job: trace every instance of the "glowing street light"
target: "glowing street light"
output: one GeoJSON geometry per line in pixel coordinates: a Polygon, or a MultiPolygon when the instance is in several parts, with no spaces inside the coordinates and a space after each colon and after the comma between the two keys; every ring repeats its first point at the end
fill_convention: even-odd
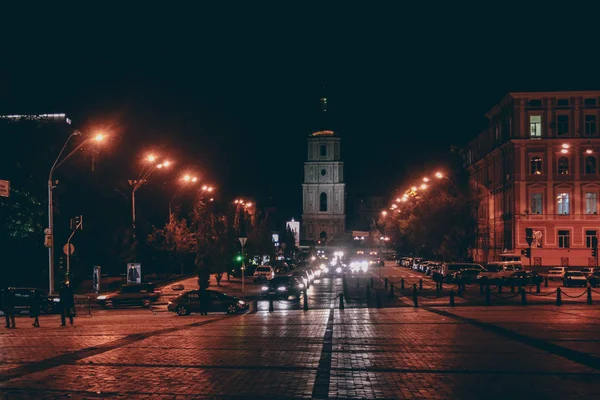
{"type": "Polygon", "coordinates": [[[567,143],[563,144],[562,143],[562,148],[564,149],[568,149],[570,148],[569,144],[565,144],[567,143]]]}
{"type": "Polygon", "coordinates": [[[418,187],[417,189],[417,186],[412,186],[411,189],[413,191],[417,191],[418,187]]]}
{"type": "Polygon", "coordinates": [[[440,179],[444,177],[444,175],[440,172],[436,172],[435,174],[436,178],[440,179]]]}
{"type": "Polygon", "coordinates": [[[591,149],[587,149],[586,152],[586,154],[592,154],[593,152],[593,150],[591,149]]]}
{"type": "Polygon", "coordinates": [[[424,190],[428,188],[428,185],[424,183],[420,186],[420,189],[424,190]]]}
{"type": "Polygon", "coordinates": [[[150,154],[146,157],[146,161],[151,162],[155,162],[157,158],[154,154],[150,154]]]}
{"type": "Polygon", "coordinates": [[[179,190],[174,194],[169,203],[169,215],[171,219],[172,211],[172,204],[177,197],[187,188],[190,183],[194,183],[197,181],[197,177],[189,175],[190,174],[186,174],[181,178],[183,182],[183,183],[179,190]]]}
{"type": "Polygon", "coordinates": [[[568,153],[568,150],[565,148],[564,147],[561,151],[561,153],[566,154],[568,153]]]}
{"type": "Polygon", "coordinates": [[[387,211],[383,211],[382,210],[381,215],[385,217],[386,215],[387,217],[387,211]]]}
{"type": "Polygon", "coordinates": [[[429,182],[429,178],[425,177],[423,178],[423,182],[429,182]]]}

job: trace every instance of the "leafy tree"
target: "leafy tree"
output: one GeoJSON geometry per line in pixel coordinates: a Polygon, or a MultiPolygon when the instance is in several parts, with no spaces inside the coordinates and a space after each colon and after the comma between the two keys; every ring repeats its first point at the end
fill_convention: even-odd
{"type": "Polygon", "coordinates": [[[164,254],[166,254],[169,261],[170,271],[173,272],[177,270],[183,275],[186,262],[190,255],[194,254],[195,248],[195,236],[188,226],[186,219],[178,219],[172,214],[168,222],[163,229],[156,229],[148,236],[148,243],[164,254]]]}

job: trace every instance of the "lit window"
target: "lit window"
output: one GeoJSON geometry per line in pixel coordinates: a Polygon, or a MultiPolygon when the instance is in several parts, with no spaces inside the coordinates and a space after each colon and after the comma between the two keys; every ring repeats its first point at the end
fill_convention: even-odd
{"type": "Polygon", "coordinates": [[[594,192],[588,192],[586,193],[585,194],[585,213],[588,214],[597,214],[597,194],[594,192]]]}
{"type": "Polygon", "coordinates": [[[569,173],[569,161],[567,157],[560,157],[558,160],[558,174],[564,175],[568,175],[569,173]]]}
{"type": "Polygon", "coordinates": [[[327,154],[327,147],[325,145],[321,145],[320,148],[320,155],[322,156],[326,156],[327,154]]]}
{"type": "Polygon", "coordinates": [[[596,174],[597,167],[596,164],[596,158],[592,156],[588,156],[585,160],[585,173],[588,174],[596,174]]]}
{"type": "Polygon", "coordinates": [[[596,120],[596,115],[585,115],[585,128],[584,132],[586,136],[591,136],[596,135],[597,129],[596,123],[597,119],[596,120]]]}
{"type": "Polygon", "coordinates": [[[593,238],[597,237],[597,231],[595,230],[586,230],[586,247],[588,248],[592,248],[593,240],[593,238]]]}
{"type": "Polygon", "coordinates": [[[562,215],[568,215],[570,212],[570,208],[569,193],[559,193],[557,197],[557,214],[562,215]]]}
{"type": "Polygon", "coordinates": [[[539,115],[533,115],[531,116],[530,117],[530,137],[533,138],[541,138],[542,136],[542,129],[541,116],[539,115]]]}
{"type": "Polygon", "coordinates": [[[543,205],[542,200],[543,202],[542,194],[540,193],[535,193],[531,195],[531,213],[534,214],[542,214],[543,209],[543,205]]]}
{"type": "Polygon", "coordinates": [[[558,233],[558,242],[559,248],[569,248],[570,246],[570,231],[568,230],[559,230],[558,233]]]}
{"type": "Polygon", "coordinates": [[[569,131],[569,116],[567,115],[558,115],[557,118],[556,123],[557,131],[557,135],[561,136],[568,135],[569,131]]]}
{"type": "Polygon", "coordinates": [[[542,161],[541,157],[534,157],[530,159],[531,169],[531,174],[534,175],[541,175],[542,173],[542,161]]]}

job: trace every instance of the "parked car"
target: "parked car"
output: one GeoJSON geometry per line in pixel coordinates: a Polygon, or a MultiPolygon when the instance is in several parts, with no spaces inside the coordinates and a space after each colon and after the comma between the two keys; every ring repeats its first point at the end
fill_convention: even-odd
{"type": "Polygon", "coordinates": [[[464,268],[454,274],[453,279],[455,282],[459,282],[463,284],[468,284],[473,283],[477,281],[477,277],[482,271],[476,268],[464,268]]]}
{"type": "Polygon", "coordinates": [[[600,271],[595,271],[588,277],[588,281],[592,287],[599,287],[600,285],[600,271]]]}
{"type": "Polygon", "coordinates": [[[532,271],[526,271],[522,270],[520,271],[514,271],[509,275],[503,279],[506,284],[516,286],[536,285],[543,282],[543,277],[532,271]]]}
{"type": "Polygon", "coordinates": [[[515,272],[524,270],[521,262],[507,261],[503,262],[493,262],[486,265],[486,271],[481,273],[478,279],[484,281],[484,283],[489,282],[498,283],[506,280],[515,272]]]}
{"type": "Polygon", "coordinates": [[[269,281],[266,285],[261,288],[261,295],[278,298],[282,297],[288,299],[292,295],[295,299],[299,299],[302,292],[305,288],[305,284],[297,278],[292,276],[278,276],[269,281]]]}
{"type": "Polygon", "coordinates": [[[253,278],[254,282],[257,282],[259,280],[270,280],[274,278],[275,274],[275,273],[272,267],[267,265],[262,265],[257,267],[254,273],[253,278]]]}
{"type": "Polygon", "coordinates": [[[100,305],[106,308],[115,308],[119,306],[147,306],[159,299],[160,291],[151,283],[141,283],[139,284],[130,284],[122,286],[119,291],[111,293],[99,295],[96,300],[100,305]]]}
{"type": "MultiPolygon", "coordinates": [[[[60,300],[58,296],[48,295],[45,291],[35,288],[11,287],[4,289],[13,293],[15,314],[19,314],[24,311],[29,312],[34,298],[39,297],[41,306],[40,311],[41,313],[48,314],[56,313],[60,312],[60,300]]],[[[2,294],[0,292],[0,300],[2,294]]]]}
{"type": "MultiPolygon", "coordinates": [[[[247,310],[249,307],[248,303],[233,296],[228,295],[224,293],[212,290],[206,290],[208,303],[206,306],[207,311],[218,312],[224,312],[231,314],[247,310]]],[[[188,315],[193,312],[200,312],[200,295],[199,290],[193,290],[182,294],[169,301],[167,308],[169,312],[175,312],[181,316],[188,315]]]]}
{"type": "Polygon", "coordinates": [[[564,280],[566,272],[568,271],[568,267],[551,267],[548,273],[548,278],[551,280],[559,279],[560,280],[564,280]]]}
{"type": "Polygon", "coordinates": [[[595,272],[600,272],[600,268],[594,268],[588,267],[586,268],[582,268],[580,271],[585,274],[583,275],[590,276],[595,272]]]}
{"type": "Polygon", "coordinates": [[[580,271],[566,271],[563,281],[563,285],[566,287],[575,286],[587,286],[588,280],[585,274],[580,271]]]}
{"type": "Polygon", "coordinates": [[[451,282],[454,274],[462,269],[477,269],[484,273],[485,268],[479,264],[471,263],[443,263],[438,273],[433,276],[434,280],[442,280],[447,282],[451,282]]]}

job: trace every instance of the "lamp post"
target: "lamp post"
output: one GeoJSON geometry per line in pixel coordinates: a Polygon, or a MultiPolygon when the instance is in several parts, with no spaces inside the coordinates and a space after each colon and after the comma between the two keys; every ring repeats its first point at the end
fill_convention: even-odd
{"type": "Polygon", "coordinates": [[[79,150],[86,144],[91,141],[102,142],[105,138],[104,134],[100,133],[86,139],[73,150],[68,155],[61,159],[64,152],[71,139],[75,136],[80,136],[83,134],[76,129],[66,140],[51,168],[49,172],[48,183],[48,229],[46,232],[48,240],[47,239],[47,244],[49,251],[49,294],[52,294],[54,289],[54,249],[53,208],[53,191],[55,187],[53,184],[53,175],[56,169],[79,150]]]}
{"type": "Polygon", "coordinates": [[[180,189],[174,194],[169,202],[169,219],[171,218],[172,212],[172,205],[175,199],[186,189],[189,184],[192,184],[197,182],[197,177],[193,176],[193,177],[188,174],[185,174],[181,179],[182,181],[182,185],[180,189]]]}

